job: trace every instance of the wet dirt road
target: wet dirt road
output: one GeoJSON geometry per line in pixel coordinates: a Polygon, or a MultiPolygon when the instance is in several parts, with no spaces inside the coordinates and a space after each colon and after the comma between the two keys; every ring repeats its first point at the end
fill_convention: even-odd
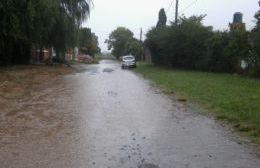
{"type": "MultiPolygon", "coordinates": [[[[25,110],[24,114],[34,116],[32,123],[34,127],[19,134],[7,135],[0,137],[0,167],[7,168],[111,168],[260,168],[259,151],[247,145],[241,145],[237,137],[218,124],[214,120],[199,114],[199,110],[185,103],[174,102],[162,93],[150,83],[129,70],[122,70],[117,62],[111,61],[103,61],[98,65],[86,65],[87,71],[68,76],[55,92],[46,94],[40,101],[45,101],[45,105],[40,110],[33,106],[25,110]],[[41,111],[46,118],[39,117],[30,111],[41,111]]],[[[21,122],[22,127],[26,126],[21,122]]]]}

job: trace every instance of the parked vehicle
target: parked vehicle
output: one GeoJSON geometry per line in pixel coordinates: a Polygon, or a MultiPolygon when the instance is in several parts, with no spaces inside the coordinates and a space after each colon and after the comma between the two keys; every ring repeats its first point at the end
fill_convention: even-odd
{"type": "Polygon", "coordinates": [[[135,68],[136,66],[136,62],[135,57],[131,55],[126,55],[128,56],[123,56],[122,59],[122,69],[127,68],[135,68]]]}
{"type": "Polygon", "coordinates": [[[83,54],[78,56],[78,61],[80,62],[89,63],[93,63],[94,60],[92,56],[88,55],[85,55],[83,54]]]}

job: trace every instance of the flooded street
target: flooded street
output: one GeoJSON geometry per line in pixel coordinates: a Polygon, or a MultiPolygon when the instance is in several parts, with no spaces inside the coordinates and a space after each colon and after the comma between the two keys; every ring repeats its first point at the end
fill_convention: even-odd
{"type": "Polygon", "coordinates": [[[106,60],[97,65],[84,65],[87,71],[67,76],[55,86],[44,91],[45,95],[29,101],[17,114],[9,115],[1,114],[1,121],[6,122],[12,133],[3,133],[0,137],[0,168],[6,168],[260,168],[260,159],[257,154],[258,150],[246,145],[240,144],[238,139],[214,120],[199,114],[199,109],[191,106],[185,102],[174,102],[153,85],[130,70],[122,70],[119,64],[114,61],[106,60]],[[14,119],[19,120],[18,124],[12,125],[14,119]],[[23,129],[17,132],[13,129],[23,129]]]}

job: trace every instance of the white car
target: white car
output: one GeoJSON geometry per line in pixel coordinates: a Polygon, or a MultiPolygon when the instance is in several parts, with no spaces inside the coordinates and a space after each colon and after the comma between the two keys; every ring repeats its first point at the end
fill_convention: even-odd
{"type": "Polygon", "coordinates": [[[130,67],[135,68],[136,66],[136,61],[134,56],[130,55],[126,56],[123,56],[122,59],[122,69],[127,68],[132,68],[130,67]]]}

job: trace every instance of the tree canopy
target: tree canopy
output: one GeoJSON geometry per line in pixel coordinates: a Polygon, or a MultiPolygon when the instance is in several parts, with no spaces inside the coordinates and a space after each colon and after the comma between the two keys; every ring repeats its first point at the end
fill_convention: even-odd
{"type": "Polygon", "coordinates": [[[111,50],[112,50],[112,55],[113,55],[117,58],[124,55],[131,54],[135,56],[138,59],[141,55],[143,51],[142,44],[143,43],[135,38],[134,39],[134,35],[132,31],[124,27],[118,27],[118,28],[110,33],[109,37],[110,38],[106,40],[106,42],[108,45],[108,49],[111,50]]]}
{"type": "MultiPolygon", "coordinates": [[[[257,11],[254,17],[255,17],[256,23],[255,27],[253,28],[251,38],[253,42],[253,47],[255,51],[258,56],[258,62],[260,65],[260,10],[258,11],[257,11]]],[[[259,7],[260,5],[260,0],[259,2],[259,7]]]]}
{"type": "Polygon", "coordinates": [[[31,0],[7,0],[0,2],[0,26],[1,24],[0,33],[0,64],[24,63],[28,63],[30,58],[30,51],[32,47],[41,48],[50,46],[54,47],[59,57],[63,59],[66,48],[75,46],[77,39],[77,34],[79,27],[86,19],[90,11],[91,1],[81,0],[39,0],[35,1],[31,0]]]}
{"type": "Polygon", "coordinates": [[[145,42],[146,45],[150,50],[152,54],[152,59],[153,63],[163,65],[184,69],[201,70],[219,72],[241,72],[241,67],[240,65],[242,60],[246,60],[248,64],[252,64],[249,60],[250,50],[250,46],[248,32],[243,30],[239,31],[222,32],[216,31],[218,32],[213,31],[212,27],[204,26],[202,21],[205,17],[205,15],[186,17],[184,16],[180,17],[177,25],[172,23],[172,25],[152,28],[147,34],[147,38],[145,42]]]}
{"type": "Polygon", "coordinates": [[[90,28],[80,28],[79,33],[79,48],[81,53],[87,54],[93,56],[97,53],[101,52],[100,51],[100,49],[98,45],[98,37],[94,34],[96,33],[92,33],[90,28]]]}
{"type": "Polygon", "coordinates": [[[143,53],[143,45],[141,41],[135,38],[131,38],[133,39],[129,39],[126,44],[126,54],[130,54],[135,56],[137,58],[135,59],[140,59],[143,53]]]}
{"type": "MultiPolygon", "coordinates": [[[[255,14],[254,19],[255,17],[256,23],[256,24],[252,31],[252,33],[250,35],[251,39],[250,37],[252,48],[252,49],[250,53],[250,59],[251,61],[254,65],[254,70],[253,74],[257,74],[258,77],[260,77],[260,10],[258,10],[255,14]]],[[[260,5],[260,0],[259,2],[259,7],[260,5]]]]}

